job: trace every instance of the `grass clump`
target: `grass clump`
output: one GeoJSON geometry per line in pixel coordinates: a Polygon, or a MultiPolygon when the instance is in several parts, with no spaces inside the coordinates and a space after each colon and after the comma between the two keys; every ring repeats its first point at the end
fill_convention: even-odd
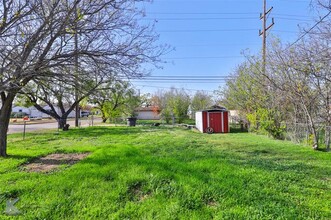
{"type": "Polygon", "coordinates": [[[288,142],[271,140],[266,137],[245,133],[237,133],[208,135],[185,129],[160,127],[133,127],[92,127],[84,129],[75,129],[57,134],[50,132],[28,134],[24,142],[17,134],[9,135],[9,157],[0,161],[0,219],[12,219],[1,211],[5,209],[5,199],[20,198],[16,206],[22,213],[14,219],[331,219],[331,167],[330,154],[312,151],[308,148],[288,142]],[[50,173],[29,173],[19,168],[24,164],[40,157],[59,152],[64,153],[91,152],[88,157],[75,164],[50,173]]]}

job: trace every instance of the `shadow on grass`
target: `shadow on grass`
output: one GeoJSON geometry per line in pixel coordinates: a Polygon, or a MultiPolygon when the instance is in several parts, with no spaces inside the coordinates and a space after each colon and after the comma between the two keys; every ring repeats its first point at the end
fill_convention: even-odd
{"type": "MultiPolygon", "coordinates": [[[[84,164],[92,164],[97,165],[101,167],[104,166],[111,165],[116,167],[115,172],[123,173],[128,172],[128,176],[130,176],[129,170],[136,169],[140,170],[144,173],[156,173],[162,176],[166,176],[172,180],[176,175],[180,179],[188,177],[188,176],[192,179],[197,183],[206,183],[212,180],[211,173],[206,171],[206,169],[193,167],[189,164],[180,160],[177,158],[160,159],[150,155],[146,155],[142,153],[135,151],[134,153],[130,152],[125,152],[117,156],[115,155],[104,155],[100,157],[89,157],[79,163],[84,164]]],[[[93,172],[91,171],[91,175],[100,175],[93,172]]],[[[88,175],[85,170],[84,175],[88,175]]]]}
{"type": "MultiPolygon", "coordinates": [[[[214,175],[222,170],[214,167],[209,164],[205,167],[200,165],[199,160],[204,158],[197,157],[188,163],[183,159],[187,154],[184,152],[173,157],[157,157],[152,154],[147,154],[136,149],[132,148],[126,148],[114,155],[100,155],[97,157],[90,157],[80,163],[85,164],[95,164],[101,166],[111,165],[113,167],[102,174],[93,171],[81,170],[81,175],[104,179],[104,181],[111,179],[111,181],[122,181],[122,179],[117,179],[120,174],[128,177],[124,183],[128,189],[127,194],[131,194],[130,189],[130,183],[151,187],[147,189],[156,192],[163,192],[169,197],[174,197],[178,198],[180,205],[186,209],[191,209],[191,202],[193,202],[194,209],[200,209],[206,205],[208,205],[208,201],[214,201],[216,204],[221,197],[230,199],[242,194],[240,198],[244,204],[261,208],[265,196],[265,192],[259,191],[256,185],[264,183],[262,180],[252,180],[252,178],[258,178],[250,175],[245,176],[239,172],[228,172],[228,168],[223,171],[228,173],[214,175]],[[256,190],[253,198],[251,198],[252,193],[246,193],[245,187],[251,190],[256,190]],[[210,200],[204,201],[205,196],[210,200]],[[195,208],[194,204],[200,205],[195,208]]],[[[210,156],[217,159],[220,155],[225,162],[231,166],[238,166],[238,170],[248,165],[248,169],[253,169],[257,168],[264,171],[289,171],[290,173],[283,175],[269,176],[284,185],[291,184],[294,182],[301,182],[302,175],[294,175],[293,172],[308,172],[315,176],[313,173],[317,172],[322,174],[322,170],[311,165],[307,165],[300,163],[288,164],[278,163],[274,161],[276,159],[286,161],[286,158],[282,158],[278,156],[269,158],[253,159],[242,158],[233,154],[224,155],[224,152],[210,152],[210,156]]],[[[297,208],[297,204],[290,199],[282,197],[280,193],[273,195],[271,190],[268,195],[275,201],[283,207],[297,208]]],[[[263,150],[251,152],[256,155],[267,155],[273,152],[263,150]]],[[[120,196],[120,201],[124,204],[129,201],[131,196],[120,196]]],[[[295,209],[296,215],[300,214],[300,209],[295,209]]],[[[274,203],[265,200],[269,206],[274,203]]],[[[271,209],[267,212],[276,213],[271,209]]],[[[220,163],[223,167],[225,163],[220,163]]],[[[324,215],[328,215],[326,211],[324,215]]]]}
{"type": "MultiPolygon", "coordinates": [[[[297,155],[293,157],[288,154],[278,153],[277,149],[266,147],[257,146],[249,149],[240,148],[232,149],[230,147],[223,151],[217,149],[207,148],[198,152],[192,157],[192,161],[197,161],[200,159],[208,159],[213,158],[217,160],[226,161],[233,165],[240,167],[247,167],[256,168],[262,171],[272,172],[275,171],[282,171],[295,172],[299,174],[310,174],[308,175],[319,177],[327,175],[331,175],[331,170],[325,169],[325,167],[305,163],[305,159],[297,155]]],[[[170,170],[185,175],[189,174],[196,177],[198,179],[208,179],[208,171],[205,175],[189,167],[185,167],[184,165],[187,158],[187,153],[185,153],[188,149],[184,149],[179,146],[178,150],[178,155],[174,155],[170,160],[184,162],[182,165],[180,162],[181,169],[174,168],[171,163],[164,162],[164,160],[159,160],[159,155],[154,155],[150,151],[151,155],[146,155],[140,152],[133,152],[120,155],[121,159],[121,163],[131,162],[134,161],[138,164],[146,164],[146,158],[154,158],[155,163],[149,165],[158,170],[170,170]],[[179,151],[183,149],[183,153],[179,151]]],[[[118,158],[112,156],[112,158],[104,158],[104,160],[98,162],[96,158],[90,158],[89,162],[96,163],[100,165],[106,163],[107,159],[114,161],[118,160],[118,158]]],[[[197,147],[201,147],[201,142],[196,142],[197,147]]],[[[141,131],[137,131],[137,133],[144,133],[141,131]]],[[[171,145],[173,144],[169,143],[167,144],[171,145]]]]}
{"type": "Polygon", "coordinates": [[[331,152],[331,151],[325,148],[320,148],[315,151],[325,152],[327,153],[331,152]]]}
{"type": "MultiPolygon", "coordinates": [[[[282,192],[273,194],[273,191],[264,191],[264,181],[259,179],[259,175],[255,176],[253,172],[258,171],[284,171],[285,175],[278,173],[266,177],[276,182],[269,187],[276,187],[278,183],[284,185],[289,185],[298,182],[300,187],[309,188],[308,184],[300,183],[302,176],[297,174],[307,173],[311,174],[310,178],[329,172],[321,170],[317,166],[306,164],[304,159],[298,159],[300,155],[293,157],[284,152],[279,152],[271,147],[269,141],[267,147],[261,143],[244,144],[231,140],[223,143],[211,144],[210,140],[219,140],[213,136],[207,136],[201,140],[202,134],[193,134],[182,140],[170,133],[169,138],[164,141],[165,137],[143,139],[142,147],[129,146],[125,143],[136,135],[143,135],[150,130],[174,130],[178,128],[156,127],[110,127],[89,127],[91,128],[73,129],[59,135],[69,138],[82,137],[98,137],[103,136],[111,138],[112,134],[120,137],[120,145],[110,146],[106,145],[100,151],[96,151],[89,157],[81,161],[73,168],[74,172],[67,171],[65,179],[71,179],[68,188],[73,187],[72,180],[79,180],[87,186],[91,185],[90,181],[100,182],[101,185],[107,185],[107,189],[118,192],[118,196],[112,198],[119,212],[125,213],[126,202],[134,205],[132,201],[137,202],[137,211],[144,200],[158,193],[166,198],[165,200],[178,201],[179,211],[188,213],[192,210],[204,211],[211,204],[216,203],[214,208],[228,215],[230,220],[231,212],[224,212],[237,204],[258,210],[263,209],[263,214],[261,218],[273,215],[280,218],[284,212],[283,218],[293,219],[299,215],[304,216],[314,215],[308,211],[316,211],[307,206],[301,204],[299,208],[294,199],[299,198],[304,194],[292,197],[284,197],[282,192]],[[242,174],[246,167],[249,174],[242,174]],[[223,201],[230,201],[223,205],[223,201]],[[221,208],[216,207],[219,202],[221,208]]],[[[14,158],[30,158],[26,156],[13,155],[14,158]]],[[[9,191],[8,196],[15,195],[15,191],[9,191]]],[[[128,218],[138,217],[128,214],[128,218]]],[[[328,216],[327,211],[322,216],[328,216]]],[[[179,218],[175,213],[173,218],[179,218]]],[[[67,209],[72,212],[68,204],[67,209]]]]}
{"type": "Polygon", "coordinates": [[[230,127],[230,133],[248,133],[248,131],[247,130],[236,127],[230,127]]]}
{"type": "Polygon", "coordinates": [[[13,159],[22,160],[31,161],[36,158],[38,157],[34,156],[21,155],[17,154],[8,154],[7,157],[2,158],[5,159],[13,159]]]}
{"type": "MultiPolygon", "coordinates": [[[[142,134],[146,132],[144,129],[147,127],[96,127],[87,127],[89,128],[73,129],[65,132],[61,132],[61,136],[82,137],[80,136],[89,137],[96,137],[114,135],[142,134]]],[[[166,128],[151,126],[148,128],[159,130],[164,129],[166,128]]]]}

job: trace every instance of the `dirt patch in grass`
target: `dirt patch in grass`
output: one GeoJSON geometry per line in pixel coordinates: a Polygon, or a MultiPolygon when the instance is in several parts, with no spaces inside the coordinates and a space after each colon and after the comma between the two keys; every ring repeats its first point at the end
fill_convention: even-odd
{"type": "Polygon", "coordinates": [[[207,205],[211,207],[215,207],[219,205],[218,204],[216,201],[212,200],[211,200],[207,202],[207,205]]]}
{"type": "Polygon", "coordinates": [[[54,153],[56,154],[51,154],[44,157],[40,158],[37,159],[28,164],[24,165],[23,169],[28,172],[40,172],[45,173],[50,172],[56,170],[59,166],[64,165],[72,165],[83,159],[89,155],[91,153],[66,153],[68,154],[62,153],[54,153]]]}
{"type": "Polygon", "coordinates": [[[149,192],[144,192],[143,187],[143,183],[139,182],[133,184],[129,187],[128,192],[131,198],[130,197],[131,201],[143,202],[141,201],[143,201],[150,197],[151,193],[149,192]]]}

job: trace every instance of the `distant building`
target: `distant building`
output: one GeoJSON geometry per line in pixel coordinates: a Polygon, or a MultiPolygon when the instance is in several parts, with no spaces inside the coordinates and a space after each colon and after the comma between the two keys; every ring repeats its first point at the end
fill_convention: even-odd
{"type": "MultiPolygon", "coordinates": [[[[49,115],[42,112],[37,109],[33,106],[27,108],[27,107],[18,106],[14,106],[12,109],[12,113],[23,113],[27,114],[30,118],[45,118],[50,117],[49,115]]],[[[74,110],[67,116],[70,118],[75,117],[75,112],[74,110]]],[[[60,115],[60,111],[59,107],[55,107],[56,112],[60,115]]],[[[44,109],[49,111],[52,109],[48,106],[45,106],[44,109]]]]}
{"type": "Polygon", "coordinates": [[[230,123],[240,123],[241,117],[240,119],[239,111],[237,110],[229,110],[230,119],[230,123]]]}
{"type": "Polygon", "coordinates": [[[15,113],[25,113],[29,115],[31,114],[31,113],[30,109],[25,107],[19,106],[15,106],[12,108],[12,112],[15,113]]]}
{"type": "Polygon", "coordinates": [[[150,106],[148,107],[142,107],[136,108],[135,112],[136,114],[137,119],[146,120],[157,120],[161,119],[160,110],[157,106],[150,106]]]}

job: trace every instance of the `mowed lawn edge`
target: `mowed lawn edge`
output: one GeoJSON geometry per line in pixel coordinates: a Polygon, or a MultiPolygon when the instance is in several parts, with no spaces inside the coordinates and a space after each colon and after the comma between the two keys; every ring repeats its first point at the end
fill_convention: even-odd
{"type": "Polygon", "coordinates": [[[271,140],[267,137],[245,133],[215,134],[209,135],[190,130],[176,128],[154,127],[145,126],[132,128],[126,127],[93,127],[81,129],[73,129],[67,132],[58,132],[28,133],[24,142],[20,134],[9,135],[8,153],[11,155],[5,159],[0,159],[0,219],[179,219],[331,219],[331,158],[330,153],[314,151],[307,147],[284,141],[271,140]],[[57,170],[46,174],[28,172],[21,166],[35,159],[55,152],[64,153],[91,152],[88,157],[71,166],[64,164],[57,170]],[[9,198],[20,198],[16,205],[21,214],[12,218],[3,213],[9,198]]]}

